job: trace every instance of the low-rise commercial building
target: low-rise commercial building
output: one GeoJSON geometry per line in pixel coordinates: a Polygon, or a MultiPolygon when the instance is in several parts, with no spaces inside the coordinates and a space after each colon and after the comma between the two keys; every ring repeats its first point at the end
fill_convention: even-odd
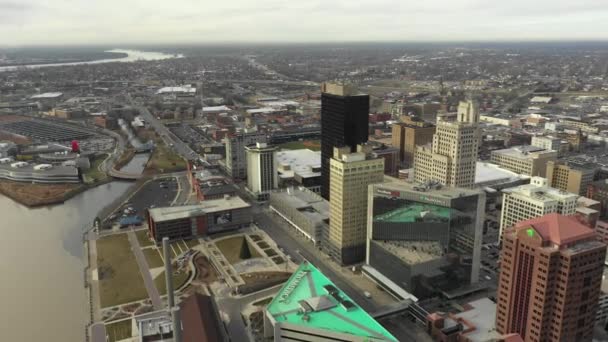
{"type": "Polygon", "coordinates": [[[252,220],[250,205],[237,196],[231,197],[226,196],[226,198],[204,201],[199,204],[182,206],[147,209],[147,220],[150,234],[157,243],[160,243],[164,237],[169,237],[170,240],[181,239],[189,239],[193,237],[206,235],[248,226],[252,220]]]}
{"type": "Polygon", "coordinates": [[[490,341],[513,342],[522,342],[524,341],[519,334],[508,334],[504,335],[496,331],[495,327],[496,305],[493,301],[488,298],[482,298],[464,305],[466,309],[459,313],[450,313],[438,312],[432,313],[427,316],[427,333],[433,337],[436,341],[445,342],[486,342],[490,341]]]}
{"type": "Polygon", "coordinates": [[[500,166],[501,167],[523,175],[544,177],[546,173],[546,166],[547,162],[557,160],[557,151],[545,150],[545,149],[533,146],[517,146],[511,148],[493,151],[491,153],[491,162],[500,166]]]}
{"type": "Polygon", "coordinates": [[[328,230],[329,218],[329,202],[313,192],[303,188],[289,188],[284,191],[270,193],[270,208],[304,236],[316,245],[321,243],[323,233],[328,230]]]}
{"type": "Polygon", "coordinates": [[[16,162],[12,163],[0,163],[0,179],[5,179],[19,182],[42,183],[80,183],[81,180],[78,168],[72,166],[68,166],[45,164],[35,165],[37,164],[29,164],[25,162],[16,162]]]}

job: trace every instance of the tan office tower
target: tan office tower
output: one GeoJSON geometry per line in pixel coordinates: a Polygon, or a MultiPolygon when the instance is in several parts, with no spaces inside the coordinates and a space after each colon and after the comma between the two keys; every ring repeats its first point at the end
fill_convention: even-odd
{"type": "Polygon", "coordinates": [[[606,250],[606,245],[597,240],[595,232],[572,218],[554,213],[538,218],[521,222],[505,233],[501,255],[501,269],[498,286],[496,328],[501,334],[518,333],[528,342],[555,341],[591,341],[596,317],[606,250]]]}
{"type": "Polygon", "coordinates": [[[365,260],[366,245],[368,185],[382,182],[384,175],[384,158],[372,158],[371,147],[366,145],[357,145],[357,152],[350,152],[350,147],[334,148],[334,156],[330,160],[330,223],[325,245],[331,257],[345,266],[365,260]]]}
{"type": "Polygon", "coordinates": [[[401,118],[402,122],[393,124],[392,129],[392,146],[399,149],[399,153],[400,161],[402,165],[409,168],[413,165],[416,146],[424,145],[432,142],[433,136],[435,132],[435,126],[432,124],[413,116],[405,116],[401,118]]]}
{"type": "Polygon", "coordinates": [[[431,146],[417,146],[414,161],[414,174],[416,182],[423,183],[429,181],[437,181],[447,186],[469,188],[474,186],[475,170],[480,140],[479,121],[479,109],[473,101],[460,102],[455,121],[438,120],[436,129],[431,146]]]}
{"type": "Polygon", "coordinates": [[[598,170],[598,165],[593,163],[582,161],[572,160],[574,161],[548,161],[546,165],[546,176],[549,186],[565,191],[581,195],[585,195],[589,184],[593,182],[595,175],[598,170]]]}

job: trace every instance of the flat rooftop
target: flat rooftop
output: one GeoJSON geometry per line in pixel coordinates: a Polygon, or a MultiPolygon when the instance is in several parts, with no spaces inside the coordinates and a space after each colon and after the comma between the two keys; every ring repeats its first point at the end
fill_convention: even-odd
{"type": "Polygon", "coordinates": [[[226,198],[207,200],[204,201],[199,204],[173,207],[164,207],[149,209],[149,213],[153,220],[157,222],[167,221],[195,217],[211,213],[239,209],[248,208],[251,206],[238,196],[232,196],[226,198]]]}
{"type": "Polygon", "coordinates": [[[49,99],[61,97],[64,94],[60,92],[46,92],[48,93],[43,93],[31,96],[31,99],[49,99]]]}
{"type": "Polygon", "coordinates": [[[510,157],[523,159],[530,158],[537,155],[548,154],[557,154],[557,152],[552,150],[547,150],[543,148],[538,147],[529,145],[523,145],[521,146],[517,146],[505,149],[497,150],[490,152],[493,154],[508,156],[510,157]]]}
{"type": "Polygon", "coordinates": [[[457,314],[455,316],[473,324],[475,329],[465,334],[465,335],[469,340],[478,342],[494,340],[499,338],[500,334],[495,329],[496,304],[488,298],[482,298],[469,303],[468,304],[473,308],[457,314]]]}
{"type": "Polygon", "coordinates": [[[33,175],[58,176],[69,176],[78,177],[78,170],[76,167],[59,165],[53,165],[52,168],[46,169],[42,169],[38,170],[34,169],[35,166],[41,164],[29,164],[25,166],[21,167],[13,167],[10,165],[18,162],[14,161],[9,163],[4,164],[0,164],[0,170],[5,170],[6,172],[21,173],[29,173],[33,175]]]}
{"type": "Polygon", "coordinates": [[[156,92],[157,94],[170,93],[196,93],[196,88],[189,86],[174,86],[172,87],[165,87],[161,88],[156,92]]]}
{"type": "Polygon", "coordinates": [[[578,195],[554,188],[546,186],[540,186],[532,184],[525,184],[513,188],[503,189],[503,193],[517,194],[523,196],[529,197],[529,198],[542,201],[558,200],[573,199],[577,199],[578,195]]]}
{"type": "Polygon", "coordinates": [[[423,184],[413,182],[409,182],[385,175],[383,183],[374,184],[374,189],[387,189],[387,191],[399,191],[416,192],[422,195],[424,194],[441,197],[448,199],[454,199],[466,196],[478,195],[482,193],[482,191],[475,189],[457,188],[442,186],[436,188],[432,187],[427,187],[423,184]]]}
{"type": "Polygon", "coordinates": [[[297,150],[284,150],[276,153],[276,158],[278,166],[285,165],[289,165],[289,170],[279,170],[280,176],[286,178],[292,178],[296,173],[304,178],[309,177],[320,176],[322,172],[313,172],[312,168],[321,168],[321,151],[314,151],[307,149],[299,149],[297,150]]]}
{"type": "Polygon", "coordinates": [[[476,164],[475,179],[475,184],[479,186],[484,186],[496,184],[500,183],[504,183],[513,182],[518,180],[529,179],[529,176],[522,175],[500,167],[498,165],[485,162],[478,161],[476,164]]]}
{"type": "Polygon", "coordinates": [[[422,263],[442,258],[443,254],[443,247],[439,241],[397,241],[397,240],[385,242],[381,240],[373,240],[379,245],[403,261],[410,265],[415,264],[422,263]]]}
{"type": "Polygon", "coordinates": [[[314,329],[324,330],[366,338],[372,341],[397,341],[396,338],[351,299],[312,264],[304,261],[278,292],[272,301],[267,307],[267,313],[278,323],[288,323],[314,329]]]}
{"type": "Polygon", "coordinates": [[[280,200],[289,206],[298,210],[314,222],[321,222],[329,218],[329,202],[311,191],[305,190],[301,190],[297,188],[290,189],[284,192],[273,192],[270,196],[280,198],[280,200]]]}

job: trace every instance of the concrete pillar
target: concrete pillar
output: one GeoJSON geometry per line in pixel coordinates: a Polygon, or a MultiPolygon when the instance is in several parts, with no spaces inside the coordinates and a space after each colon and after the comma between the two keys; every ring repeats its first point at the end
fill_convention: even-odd
{"type": "Polygon", "coordinates": [[[169,241],[169,237],[164,237],[162,241],[163,247],[164,258],[165,268],[165,274],[167,294],[168,307],[170,311],[175,305],[174,296],[172,277],[172,270],[171,255],[169,241]]]}
{"type": "Polygon", "coordinates": [[[171,312],[173,325],[173,336],[174,342],[182,342],[182,330],[181,319],[179,310],[179,306],[176,306],[171,308],[171,312]]]}

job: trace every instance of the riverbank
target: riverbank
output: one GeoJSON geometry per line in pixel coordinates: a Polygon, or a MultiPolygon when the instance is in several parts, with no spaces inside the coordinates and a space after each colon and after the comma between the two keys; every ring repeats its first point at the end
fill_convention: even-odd
{"type": "Polygon", "coordinates": [[[0,64],[0,67],[18,67],[32,65],[40,65],[42,66],[51,64],[72,63],[82,63],[105,59],[109,60],[114,59],[118,59],[127,58],[130,54],[123,52],[116,52],[104,51],[88,56],[83,56],[80,58],[65,58],[63,59],[59,58],[55,60],[27,60],[19,62],[13,62],[0,64]]]}
{"type": "Polygon", "coordinates": [[[98,186],[111,182],[113,178],[108,178],[91,184],[44,184],[17,182],[4,180],[0,180],[0,194],[1,194],[29,208],[33,208],[51,205],[61,204],[75,196],[83,192],[98,186]]]}

